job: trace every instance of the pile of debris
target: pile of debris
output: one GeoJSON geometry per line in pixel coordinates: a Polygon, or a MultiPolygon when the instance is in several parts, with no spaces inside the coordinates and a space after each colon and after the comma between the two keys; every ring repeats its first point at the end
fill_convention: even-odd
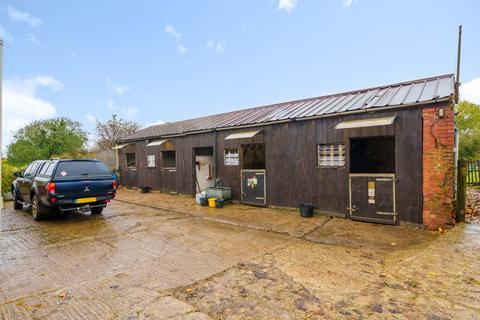
{"type": "Polygon", "coordinates": [[[476,221],[480,222],[480,189],[476,188],[469,188],[468,190],[467,188],[466,201],[466,208],[465,212],[467,221],[476,221]]]}

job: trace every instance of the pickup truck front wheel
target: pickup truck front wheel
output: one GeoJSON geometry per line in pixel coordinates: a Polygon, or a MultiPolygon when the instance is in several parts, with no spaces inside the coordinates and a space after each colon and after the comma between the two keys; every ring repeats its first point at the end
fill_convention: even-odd
{"type": "Polygon", "coordinates": [[[38,221],[44,219],[48,211],[39,200],[37,195],[34,195],[32,199],[32,203],[31,207],[33,220],[38,221]]]}
{"type": "Polygon", "coordinates": [[[13,190],[13,194],[14,200],[13,207],[15,210],[19,210],[23,209],[23,203],[20,201],[16,190],[13,190]]]}

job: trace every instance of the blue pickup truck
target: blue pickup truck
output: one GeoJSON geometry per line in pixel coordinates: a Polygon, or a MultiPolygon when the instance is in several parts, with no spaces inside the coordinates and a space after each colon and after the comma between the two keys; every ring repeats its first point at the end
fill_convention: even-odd
{"type": "Polygon", "coordinates": [[[14,199],[14,209],[19,210],[25,205],[31,207],[32,215],[34,220],[40,220],[46,218],[50,212],[58,211],[62,213],[73,210],[90,210],[92,214],[101,214],[109,201],[116,196],[116,183],[114,175],[102,161],[96,160],[61,160],[54,159],[33,161],[24,172],[14,172],[16,178],[13,182],[11,188],[14,199]]]}

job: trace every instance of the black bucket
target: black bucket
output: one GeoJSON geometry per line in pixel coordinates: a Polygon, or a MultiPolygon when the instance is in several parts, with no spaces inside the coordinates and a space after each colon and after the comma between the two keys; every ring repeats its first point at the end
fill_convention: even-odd
{"type": "Polygon", "coordinates": [[[312,217],[314,212],[314,206],[310,204],[300,204],[299,207],[300,212],[301,216],[305,218],[312,217]]]}
{"type": "Polygon", "coordinates": [[[200,197],[200,205],[203,206],[208,206],[208,199],[206,197],[202,197],[201,199],[200,197]]]}
{"type": "Polygon", "coordinates": [[[148,193],[150,191],[150,187],[146,186],[141,186],[140,188],[140,192],[143,193],[148,193]]]}

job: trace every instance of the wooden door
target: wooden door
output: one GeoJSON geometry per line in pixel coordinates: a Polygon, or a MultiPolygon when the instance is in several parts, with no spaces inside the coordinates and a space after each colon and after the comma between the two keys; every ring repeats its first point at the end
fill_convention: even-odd
{"type": "Polygon", "coordinates": [[[350,205],[349,207],[350,218],[354,220],[358,220],[375,222],[389,224],[394,224],[398,223],[395,202],[395,174],[349,174],[349,181],[350,205]]]}
{"type": "Polygon", "coordinates": [[[266,180],[265,178],[266,174],[265,170],[249,170],[243,169],[241,172],[241,199],[242,203],[258,206],[266,206],[266,180]]]}

